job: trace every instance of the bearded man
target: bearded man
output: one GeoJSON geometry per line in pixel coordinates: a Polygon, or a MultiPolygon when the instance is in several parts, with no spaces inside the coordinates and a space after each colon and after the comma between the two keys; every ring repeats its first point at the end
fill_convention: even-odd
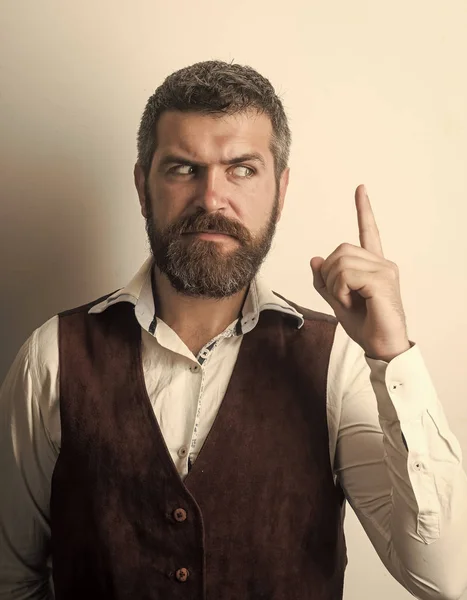
{"type": "Polygon", "coordinates": [[[315,290],[328,302],[334,316],[304,308],[273,292],[258,273],[269,250],[284,204],[289,178],[290,131],[284,109],[270,82],[250,67],[207,60],[172,73],[149,99],[139,128],[135,182],[152,254],[126,287],[79,308],[56,315],[33,333],[20,351],[1,390],[0,451],[4,491],[0,501],[0,598],[51,598],[50,569],[56,600],[336,600],[342,598],[347,555],[343,528],[346,500],[350,503],[386,568],[405,588],[420,599],[458,598],[467,583],[467,483],[458,442],[448,425],[417,344],[408,337],[396,265],[384,256],[378,230],[364,185],[356,189],[355,202],[361,246],[343,243],[326,259],[317,255],[310,260],[315,290]]]}

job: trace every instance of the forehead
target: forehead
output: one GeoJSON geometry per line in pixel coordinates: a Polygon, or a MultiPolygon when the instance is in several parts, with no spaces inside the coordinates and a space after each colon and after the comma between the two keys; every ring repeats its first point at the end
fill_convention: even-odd
{"type": "Polygon", "coordinates": [[[156,155],[161,157],[165,154],[175,152],[181,152],[194,160],[207,163],[241,154],[252,152],[258,152],[262,154],[267,164],[272,164],[272,155],[269,147],[272,135],[272,126],[270,118],[266,115],[251,111],[230,115],[215,115],[192,112],[166,111],[161,116],[157,125],[157,136],[156,155]]]}

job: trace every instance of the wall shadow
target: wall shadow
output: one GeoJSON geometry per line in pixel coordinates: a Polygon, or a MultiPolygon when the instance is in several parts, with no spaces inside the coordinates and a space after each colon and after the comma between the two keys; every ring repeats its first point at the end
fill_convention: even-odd
{"type": "Polygon", "coordinates": [[[59,311],[79,305],[108,291],[101,277],[109,249],[109,235],[105,209],[100,199],[100,186],[96,174],[76,164],[76,160],[64,155],[54,160],[37,156],[21,157],[21,161],[8,156],[5,147],[0,154],[0,316],[0,384],[3,379],[17,351],[33,330],[59,311]]]}

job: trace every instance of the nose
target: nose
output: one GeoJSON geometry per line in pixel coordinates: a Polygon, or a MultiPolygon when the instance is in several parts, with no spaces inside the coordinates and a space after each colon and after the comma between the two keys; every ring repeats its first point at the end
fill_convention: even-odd
{"type": "Polygon", "coordinates": [[[208,167],[203,170],[198,179],[198,187],[196,191],[196,199],[194,203],[196,207],[200,207],[207,212],[216,212],[225,209],[228,202],[226,194],[227,192],[225,177],[221,168],[217,169],[214,167],[208,167]]]}

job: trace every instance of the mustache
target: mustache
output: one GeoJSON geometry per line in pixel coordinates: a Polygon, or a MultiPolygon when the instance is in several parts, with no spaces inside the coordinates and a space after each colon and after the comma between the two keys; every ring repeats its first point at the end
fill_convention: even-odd
{"type": "Polygon", "coordinates": [[[247,228],[237,221],[226,217],[218,213],[210,214],[202,211],[182,217],[170,225],[166,231],[169,235],[182,235],[186,233],[195,233],[212,231],[218,233],[229,235],[235,238],[245,245],[252,242],[252,237],[247,228]]]}

